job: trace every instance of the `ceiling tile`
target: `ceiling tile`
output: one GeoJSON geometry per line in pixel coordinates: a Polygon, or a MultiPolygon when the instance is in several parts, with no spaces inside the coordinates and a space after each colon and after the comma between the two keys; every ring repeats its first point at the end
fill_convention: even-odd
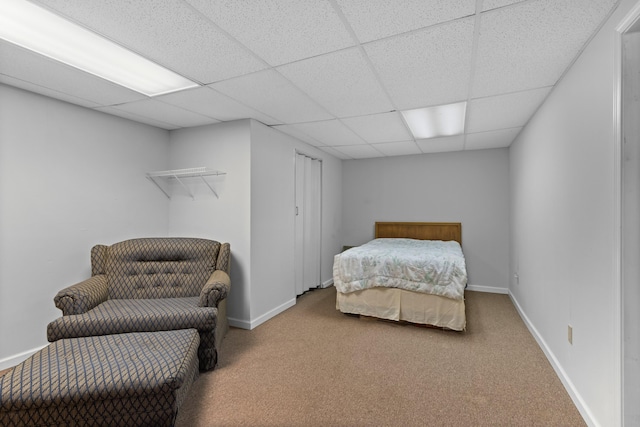
{"type": "Polygon", "coordinates": [[[215,0],[186,0],[227,32],[273,66],[279,65],[337,50],[354,45],[354,41],[330,3],[324,0],[301,0],[284,2],[279,0],[241,1],[215,0]]]}
{"type": "Polygon", "coordinates": [[[468,95],[474,26],[474,18],[468,18],[429,29],[374,42],[363,46],[369,56],[398,109],[408,109],[449,103],[467,99],[468,95]]]}
{"type": "Polygon", "coordinates": [[[470,133],[480,132],[524,126],[549,93],[551,89],[551,87],[543,88],[503,95],[477,99],[470,101],[468,106],[466,131],[470,133]]]}
{"type": "Polygon", "coordinates": [[[506,6],[524,1],[525,0],[484,0],[482,4],[483,11],[486,11],[506,6]]]}
{"type": "Polygon", "coordinates": [[[279,73],[273,70],[266,70],[211,85],[214,89],[259,111],[268,112],[270,116],[284,123],[295,123],[319,120],[326,120],[334,117],[294,86],[279,73]]]}
{"type": "Polygon", "coordinates": [[[127,47],[164,66],[197,81],[205,84],[263,69],[266,65],[235,41],[231,39],[206,18],[182,0],[146,0],[128,1],[114,0],[94,1],[36,0],[40,3],[127,47]]]}
{"type": "Polygon", "coordinates": [[[50,59],[46,57],[4,41],[0,39],[0,74],[26,81],[42,87],[47,88],[102,105],[107,105],[143,99],[147,98],[146,96],[85,72],[50,59]]]}
{"type": "Polygon", "coordinates": [[[151,98],[18,47],[0,41],[0,82],[167,130],[231,120],[251,118],[342,158],[359,158],[509,146],[608,13],[617,0],[305,0],[293,1],[271,0],[240,1],[224,0],[106,0],[100,1],[32,0],[158,63],[206,85],[194,89],[151,98]],[[414,141],[398,111],[468,101],[466,135],[414,141]],[[475,15],[476,7],[483,11],[479,17],[475,15]]]}
{"type": "Polygon", "coordinates": [[[575,58],[581,49],[614,4],[616,0],[538,0],[488,12],[482,14],[480,32],[477,51],[477,60],[472,92],[473,98],[554,85],[558,79],[575,58]]]}
{"type": "Polygon", "coordinates": [[[370,41],[406,32],[475,14],[475,0],[403,0],[399,1],[379,0],[337,0],[337,3],[360,41],[364,43],[370,41]]]}
{"type": "Polygon", "coordinates": [[[421,154],[422,152],[416,143],[412,139],[411,141],[393,142],[373,144],[374,148],[379,151],[386,156],[397,156],[402,155],[421,154]]]}
{"type": "Polygon", "coordinates": [[[330,120],[328,121],[323,121],[297,124],[292,126],[295,129],[328,146],[365,144],[367,142],[364,141],[357,135],[338,120],[330,120]]]}
{"type": "Polygon", "coordinates": [[[337,151],[341,152],[354,159],[372,158],[379,157],[385,157],[371,145],[366,144],[364,145],[358,145],[346,146],[334,147],[337,151]]]}
{"type": "Polygon", "coordinates": [[[114,107],[109,106],[103,107],[95,108],[95,110],[134,121],[146,124],[160,128],[168,130],[179,129],[180,126],[175,125],[156,120],[150,118],[137,115],[124,110],[120,110],[114,107]]]}
{"type": "Polygon", "coordinates": [[[81,106],[91,108],[100,106],[99,104],[61,92],[34,84],[30,82],[21,80],[1,74],[0,75],[0,82],[5,84],[49,97],[81,106]]]}
{"type": "Polygon", "coordinates": [[[157,101],[153,99],[140,101],[114,106],[115,109],[132,113],[138,116],[146,117],[154,120],[179,126],[180,127],[189,127],[215,123],[219,122],[218,120],[195,113],[172,105],[157,101]]]}
{"type": "Polygon", "coordinates": [[[319,149],[340,159],[348,160],[353,158],[331,147],[325,146],[322,147],[318,147],[319,149]]]}
{"type": "Polygon", "coordinates": [[[392,110],[393,106],[370,67],[360,48],[351,48],[289,64],[276,69],[338,118],[382,112],[392,110]]]}
{"type": "Polygon", "coordinates": [[[280,131],[311,145],[320,147],[326,145],[312,138],[299,130],[293,125],[278,125],[276,126],[272,126],[272,128],[280,131]]]}
{"type": "Polygon", "coordinates": [[[412,140],[412,137],[404,123],[399,112],[390,112],[386,113],[356,117],[346,118],[341,120],[344,124],[369,143],[377,143],[412,140]]]}
{"type": "Polygon", "coordinates": [[[279,121],[265,114],[246,106],[235,100],[207,86],[189,90],[181,91],[157,97],[153,99],[163,102],[222,121],[230,121],[239,119],[252,118],[268,125],[279,124],[279,121]]]}
{"type": "Polygon", "coordinates": [[[462,151],[464,148],[464,135],[459,135],[455,136],[443,137],[418,140],[416,142],[423,153],[433,153],[455,151],[462,151]]]}
{"type": "Polygon", "coordinates": [[[465,150],[487,149],[508,147],[516,137],[522,128],[517,128],[477,133],[471,133],[466,135],[465,150]]]}

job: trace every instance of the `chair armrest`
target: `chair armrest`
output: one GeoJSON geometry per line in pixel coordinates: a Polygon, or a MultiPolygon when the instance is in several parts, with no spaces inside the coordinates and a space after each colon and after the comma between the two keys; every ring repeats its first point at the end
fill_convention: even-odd
{"type": "Polygon", "coordinates": [[[72,315],[85,313],[108,299],[108,285],[106,275],[97,275],[88,279],[68,287],[58,292],[54,299],[56,307],[62,310],[64,316],[68,315],[72,315]]]}
{"type": "Polygon", "coordinates": [[[219,302],[226,298],[230,290],[230,278],[228,274],[221,270],[215,270],[201,291],[199,302],[199,306],[204,307],[218,307],[219,302]]]}
{"type": "Polygon", "coordinates": [[[230,273],[230,243],[222,243],[216,263],[215,270],[221,270],[225,272],[229,275],[230,273]]]}

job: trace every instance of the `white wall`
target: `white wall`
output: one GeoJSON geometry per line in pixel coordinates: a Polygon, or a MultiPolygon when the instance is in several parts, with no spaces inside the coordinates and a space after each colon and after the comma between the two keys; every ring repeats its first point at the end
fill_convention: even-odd
{"type": "Polygon", "coordinates": [[[506,292],[508,285],[509,263],[509,194],[508,149],[503,149],[471,151],[343,161],[343,232],[342,243],[349,246],[362,244],[374,237],[374,222],[380,221],[461,222],[463,247],[468,268],[469,284],[471,288],[506,292]]]}
{"type": "Polygon", "coordinates": [[[178,187],[174,189],[170,207],[169,234],[210,238],[231,243],[232,263],[231,279],[232,285],[228,303],[228,314],[231,325],[251,329],[294,304],[295,296],[293,260],[294,240],[294,152],[298,149],[323,159],[323,250],[322,273],[323,282],[332,279],[332,257],[340,249],[341,177],[341,161],[302,142],[253,120],[242,120],[169,132],[171,169],[206,166],[221,170],[228,174],[214,182],[214,188],[218,191],[219,199],[212,195],[204,184],[191,186],[196,192],[195,202],[178,187]]]}
{"type": "Polygon", "coordinates": [[[296,148],[323,158],[325,173],[323,183],[323,281],[330,281],[333,255],[340,249],[341,193],[341,161],[308,145],[258,123],[246,120],[169,132],[0,84],[0,370],[15,365],[46,343],[46,325],[61,314],[52,301],[59,289],[90,277],[90,248],[97,243],[110,244],[129,238],[155,236],[194,236],[230,242],[232,246],[232,291],[229,297],[229,317],[237,326],[253,327],[277,313],[278,305],[295,300],[293,278],[293,225],[289,228],[293,202],[293,154],[296,148]],[[147,171],[206,166],[226,172],[224,176],[207,179],[218,193],[218,199],[198,180],[185,181],[195,196],[195,201],[174,182],[170,187],[171,201],[144,176],[147,171]],[[252,241],[255,246],[255,270],[263,279],[252,283],[252,241]]]}
{"type": "Polygon", "coordinates": [[[287,136],[252,120],[251,133],[251,242],[252,260],[251,271],[252,275],[251,328],[296,303],[294,274],[294,184],[293,163],[294,149],[287,136]]]}
{"type": "Polygon", "coordinates": [[[168,202],[145,177],[145,171],[166,169],[168,161],[168,135],[166,131],[69,104],[0,84],[0,369],[15,365],[24,359],[28,353],[46,344],[46,325],[62,314],[54,305],[53,298],[60,289],[90,276],[90,248],[97,243],[109,244],[129,238],[165,234],[168,226],[168,202]]]}
{"type": "Polygon", "coordinates": [[[614,28],[635,1],[623,1],[618,9],[590,43],[510,149],[512,236],[511,272],[520,274],[519,284],[511,283],[510,292],[569,390],[586,420],[592,425],[613,426],[620,424],[619,324],[620,316],[617,299],[619,282],[616,273],[616,226],[619,209],[616,205],[615,168],[614,109],[614,28]],[[569,323],[573,328],[573,346],[567,341],[567,330],[569,323]]]}
{"type": "Polygon", "coordinates": [[[170,169],[178,169],[196,167],[209,167],[227,173],[219,178],[207,178],[218,195],[218,199],[203,183],[196,180],[185,181],[194,193],[195,201],[179,185],[173,185],[169,213],[169,235],[176,236],[207,238],[231,244],[231,271],[232,287],[227,303],[228,315],[231,325],[238,326],[250,318],[251,250],[251,197],[250,120],[241,120],[232,122],[170,131],[170,169]]]}
{"type": "Polygon", "coordinates": [[[294,248],[295,227],[294,202],[295,151],[299,151],[322,160],[322,231],[321,280],[326,283],[332,280],[333,257],[341,249],[341,183],[342,171],[341,160],[258,122],[252,120],[251,133],[251,271],[252,278],[251,321],[253,327],[295,303],[294,248]]]}

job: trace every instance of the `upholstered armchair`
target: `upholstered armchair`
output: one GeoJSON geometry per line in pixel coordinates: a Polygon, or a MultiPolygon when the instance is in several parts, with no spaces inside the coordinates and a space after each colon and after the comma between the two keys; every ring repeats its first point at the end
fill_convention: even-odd
{"type": "Polygon", "coordinates": [[[102,245],[94,246],[91,251],[91,278],[61,290],[54,298],[55,305],[63,312],[63,316],[49,324],[47,330],[48,341],[52,342],[60,339],[134,332],[150,332],[193,328],[198,330],[200,335],[199,360],[201,371],[215,368],[222,340],[228,329],[226,309],[226,298],[230,290],[230,244],[210,240],[191,238],[145,238],[128,240],[108,246],[102,245]]]}

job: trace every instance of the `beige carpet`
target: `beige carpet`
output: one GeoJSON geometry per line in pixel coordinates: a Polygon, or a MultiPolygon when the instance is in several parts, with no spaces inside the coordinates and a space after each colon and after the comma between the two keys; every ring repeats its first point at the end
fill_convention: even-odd
{"type": "Polygon", "coordinates": [[[178,416],[177,426],[555,426],[584,426],[584,422],[543,353],[519,317],[508,296],[475,292],[466,292],[467,330],[461,333],[348,316],[335,310],[335,288],[312,291],[300,297],[295,306],[251,331],[232,328],[223,343],[220,364],[217,370],[200,374],[178,416]]]}

